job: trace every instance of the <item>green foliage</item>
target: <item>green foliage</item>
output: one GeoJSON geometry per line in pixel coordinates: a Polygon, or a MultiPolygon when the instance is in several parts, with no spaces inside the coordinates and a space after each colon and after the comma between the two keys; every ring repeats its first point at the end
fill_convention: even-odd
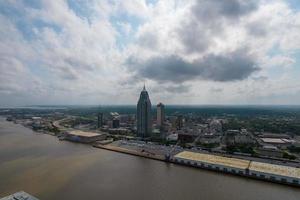
{"type": "Polygon", "coordinates": [[[297,157],[293,155],[286,152],[283,153],[283,158],[290,159],[291,160],[295,160],[297,157]]]}
{"type": "Polygon", "coordinates": [[[292,146],[287,148],[289,149],[288,150],[291,152],[296,153],[300,153],[300,147],[292,146]]]}
{"type": "Polygon", "coordinates": [[[286,120],[288,119],[284,118],[275,119],[271,117],[251,117],[246,118],[232,118],[228,120],[228,123],[223,124],[223,131],[229,130],[232,129],[239,129],[245,128],[248,130],[252,132],[258,132],[262,131],[276,133],[293,133],[297,135],[300,135],[300,124],[298,119],[292,119],[286,120]]]}
{"type": "Polygon", "coordinates": [[[208,148],[211,149],[219,146],[219,144],[217,143],[202,143],[198,142],[195,144],[198,144],[196,145],[204,148],[208,148]]]}
{"type": "Polygon", "coordinates": [[[228,153],[238,152],[245,153],[253,155],[255,154],[255,152],[252,146],[248,145],[229,145],[231,146],[227,146],[226,149],[228,153]]]}

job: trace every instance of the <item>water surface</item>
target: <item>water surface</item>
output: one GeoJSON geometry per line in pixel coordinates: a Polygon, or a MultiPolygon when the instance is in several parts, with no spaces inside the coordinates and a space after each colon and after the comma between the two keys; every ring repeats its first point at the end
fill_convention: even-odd
{"type": "Polygon", "coordinates": [[[50,200],[71,199],[75,200],[90,199],[164,199],[181,200],[185,199],[222,200],[240,199],[245,200],[264,200],[268,199],[279,200],[295,200],[300,198],[300,189],[271,183],[254,180],[176,165],[94,148],[87,145],[73,143],[59,140],[52,136],[34,132],[28,129],[0,118],[0,197],[22,190],[26,191],[42,200],[50,200]]]}

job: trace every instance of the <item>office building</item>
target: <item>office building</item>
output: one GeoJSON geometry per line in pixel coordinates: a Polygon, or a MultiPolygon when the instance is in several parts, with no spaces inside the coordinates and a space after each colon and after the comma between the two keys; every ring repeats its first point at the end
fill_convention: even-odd
{"type": "Polygon", "coordinates": [[[165,116],[165,109],[164,104],[160,103],[157,105],[157,126],[160,128],[162,128],[164,124],[165,116]]]}
{"type": "Polygon", "coordinates": [[[137,136],[142,138],[146,138],[151,136],[152,128],[151,109],[151,102],[147,91],[146,90],[145,85],[140,95],[137,106],[137,136]]]}
{"type": "Polygon", "coordinates": [[[98,113],[97,127],[100,128],[103,126],[103,113],[98,113]]]}
{"type": "Polygon", "coordinates": [[[183,127],[183,116],[182,115],[178,115],[176,119],[176,126],[177,130],[181,130],[183,127]]]}
{"type": "Polygon", "coordinates": [[[112,123],[112,127],[115,128],[119,128],[120,126],[120,120],[116,118],[114,119],[113,119],[112,123]]]}

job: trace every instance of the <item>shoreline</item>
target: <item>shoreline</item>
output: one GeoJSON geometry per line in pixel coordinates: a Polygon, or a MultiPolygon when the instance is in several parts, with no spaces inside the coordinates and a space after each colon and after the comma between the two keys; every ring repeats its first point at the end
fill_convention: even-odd
{"type": "MultiPolygon", "coordinates": [[[[109,144],[103,145],[95,143],[91,143],[89,144],[85,144],[95,148],[104,149],[104,150],[113,151],[118,153],[122,153],[126,154],[145,158],[174,164],[179,165],[201,169],[212,171],[225,174],[238,176],[262,181],[267,182],[275,183],[283,185],[295,187],[299,188],[300,187],[300,183],[292,183],[284,181],[269,179],[271,178],[263,178],[258,176],[254,176],[249,174],[245,174],[233,173],[230,171],[225,171],[214,168],[201,166],[196,164],[189,161],[185,162],[179,161],[173,157],[167,158],[165,156],[161,155],[154,155],[148,152],[140,152],[135,150],[114,146],[109,144]]],[[[22,125],[24,124],[14,123],[20,125],[25,128],[27,128],[34,132],[38,132],[34,130],[33,130],[29,127],[22,125]]],[[[41,133],[49,135],[54,136],[59,139],[56,135],[50,134],[47,132],[42,131],[41,133]]],[[[72,141],[68,141],[73,143],[75,143],[72,141]]]]}
{"type": "Polygon", "coordinates": [[[110,145],[104,145],[96,144],[91,146],[93,146],[93,147],[115,152],[120,153],[131,155],[154,160],[170,163],[187,167],[189,167],[206,170],[220,173],[224,174],[237,176],[265,182],[274,183],[287,186],[291,186],[296,188],[300,188],[300,184],[277,180],[275,179],[263,178],[259,176],[254,176],[249,173],[248,174],[234,173],[230,171],[225,171],[215,168],[205,166],[201,165],[193,164],[191,162],[187,161],[188,162],[176,161],[178,160],[173,158],[167,159],[166,157],[162,156],[156,156],[149,154],[123,148],[110,145]]]}

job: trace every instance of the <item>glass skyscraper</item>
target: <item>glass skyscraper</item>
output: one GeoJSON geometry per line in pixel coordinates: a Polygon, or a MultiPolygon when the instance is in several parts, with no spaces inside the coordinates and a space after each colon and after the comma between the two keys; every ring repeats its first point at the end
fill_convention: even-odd
{"type": "Polygon", "coordinates": [[[140,95],[137,106],[137,136],[142,138],[146,138],[151,136],[152,130],[151,108],[151,102],[148,93],[145,88],[145,85],[140,95]]]}

